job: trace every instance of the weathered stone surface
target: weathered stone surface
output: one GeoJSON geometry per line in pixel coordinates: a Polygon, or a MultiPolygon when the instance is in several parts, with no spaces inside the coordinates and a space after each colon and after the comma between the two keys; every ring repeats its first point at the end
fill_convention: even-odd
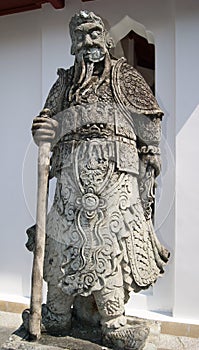
{"type": "MultiPolygon", "coordinates": [[[[47,339],[41,338],[41,342],[32,343],[27,341],[22,341],[12,336],[1,348],[1,350],[59,350],[63,349],[68,350],[84,350],[88,349],[91,350],[101,350],[102,346],[96,344],[91,342],[79,339],[77,339],[69,337],[54,337],[49,335],[45,337],[47,339]]],[[[104,349],[105,350],[105,346],[104,349]]]]}
{"type": "MultiPolygon", "coordinates": [[[[88,341],[83,341],[80,339],[74,339],[74,337],[56,337],[48,336],[46,340],[41,342],[43,344],[34,343],[30,343],[26,341],[22,341],[20,337],[14,336],[12,335],[10,340],[8,340],[13,330],[17,328],[20,324],[21,320],[21,316],[19,314],[15,314],[6,312],[0,312],[0,350],[6,350],[10,349],[14,350],[18,350],[21,345],[23,350],[29,350],[29,346],[32,346],[32,350],[58,350],[63,349],[63,345],[66,350],[93,350],[93,345],[95,350],[102,350],[103,348],[102,346],[88,341]],[[59,339],[62,343],[62,349],[59,345],[59,339]],[[49,343],[46,342],[49,337],[49,343]],[[50,349],[53,345],[54,349],[50,349]]],[[[154,350],[154,345],[149,342],[150,337],[154,335],[153,339],[153,343],[157,345],[158,350],[199,350],[199,338],[194,338],[182,336],[175,336],[167,334],[159,334],[159,330],[160,326],[158,322],[150,322],[150,333],[146,347],[147,350],[154,350]]],[[[128,322],[134,322],[134,319],[132,317],[128,317],[128,322]]],[[[75,335],[78,336],[78,331],[75,335]]]]}
{"type": "MultiPolygon", "coordinates": [[[[36,143],[51,142],[52,155],[50,177],[56,177],[57,181],[54,202],[47,217],[44,268],[44,278],[48,284],[47,304],[42,307],[42,325],[50,335],[69,335],[73,319],[89,328],[96,326],[101,333],[102,343],[123,350],[141,350],[145,345],[145,350],[151,350],[153,343],[149,326],[144,322],[128,324],[124,312],[124,305],[127,301],[131,290],[137,292],[152,285],[163,272],[169,253],[158,241],[152,224],[155,180],[160,171],[160,143],[162,113],[150,89],[140,74],[123,59],[117,60],[111,57],[109,51],[113,44],[100,17],[91,12],[81,11],[70,22],[72,45],[71,51],[75,56],[74,66],[67,70],[63,69],[58,70],[59,77],[51,89],[44,108],[49,111],[51,118],[44,118],[44,112],[34,119],[32,129],[34,139],[36,143]]],[[[36,311],[31,304],[30,317],[28,312],[24,313],[24,326],[32,328],[32,316],[36,311]]],[[[34,250],[34,227],[28,230],[29,241],[27,246],[30,250],[34,250]]]]}
{"type": "MultiPolygon", "coordinates": [[[[79,325],[75,324],[71,331],[71,335],[63,337],[57,337],[49,335],[46,332],[42,333],[41,339],[36,343],[25,340],[28,336],[27,332],[22,325],[7,341],[1,348],[1,350],[35,350],[57,350],[61,349],[70,350],[81,350],[90,349],[88,350],[114,349],[111,346],[107,347],[102,344],[100,328],[90,327],[86,329],[79,325]]],[[[159,342],[159,334],[160,326],[158,322],[152,321],[147,321],[143,319],[135,318],[128,317],[128,324],[134,327],[130,328],[130,330],[138,328],[141,326],[149,329],[149,334],[144,350],[157,350],[157,346],[159,342]]]]}

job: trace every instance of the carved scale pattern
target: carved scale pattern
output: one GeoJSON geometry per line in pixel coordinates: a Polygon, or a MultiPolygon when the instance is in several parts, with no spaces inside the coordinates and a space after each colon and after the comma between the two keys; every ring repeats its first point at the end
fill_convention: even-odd
{"type": "Polygon", "coordinates": [[[161,116],[163,114],[161,110],[158,105],[156,100],[152,93],[150,88],[142,76],[138,73],[136,69],[126,63],[124,59],[120,59],[116,64],[116,68],[118,65],[118,74],[117,78],[119,85],[117,87],[119,90],[121,100],[126,106],[130,108],[132,112],[140,113],[149,114],[153,115],[154,114],[161,116]]]}

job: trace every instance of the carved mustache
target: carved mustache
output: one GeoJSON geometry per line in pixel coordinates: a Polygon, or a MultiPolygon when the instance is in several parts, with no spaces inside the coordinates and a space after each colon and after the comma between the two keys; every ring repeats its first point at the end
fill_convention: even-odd
{"type": "Polygon", "coordinates": [[[87,51],[94,48],[97,50],[98,49],[102,49],[102,46],[98,44],[92,43],[87,43],[89,44],[85,44],[83,47],[79,48],[78,52],[79,51],[87,51]]]}
{"type": "Polygon", "coordinates": [[[92,47],[94,48],[89,48],[91,49],[87,50],[87,53],[86,51],[87,55],[91,55],[94,61],[99,59],[102,60],[105,53],[103,52],[105,51],[100,48],[92,47]]]}
{"type": "Polygon", "coordinates": [[[105,54],[105,52],[103,48],[98,45],[91,45],[91,44],[83,48],[78,51],[78,55],[83,56],[81,57],[87,59],[89,55],[90,56],[92,57],[92,61],[95,62],[96,60],[96,62],[103,59],[105,54]]]}

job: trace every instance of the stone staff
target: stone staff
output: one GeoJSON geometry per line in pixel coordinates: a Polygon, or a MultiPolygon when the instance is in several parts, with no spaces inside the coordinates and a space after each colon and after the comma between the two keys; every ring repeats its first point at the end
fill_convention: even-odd
{"type": "MultiPolygon", "coordinates": [[[[35,245],[33,262],[32,273],[31,298],[30,308],[29,329],[29,335],[31,340],[35,341],[40,338],[41,332],[41,308],[42,300],[43,278],[43,268],[45,245],[46,225],[47,203],[48,181],[49,170],[50,162],[50,151],[51,143],[44,141],[40,141],[39,145],[38,154],[38,182],[37,203],[36,224],[36,228],[35,245]]],[[[41,117],[50,117],[51,113],[50,109],[44,109],[40,114],[41,117]]]]}

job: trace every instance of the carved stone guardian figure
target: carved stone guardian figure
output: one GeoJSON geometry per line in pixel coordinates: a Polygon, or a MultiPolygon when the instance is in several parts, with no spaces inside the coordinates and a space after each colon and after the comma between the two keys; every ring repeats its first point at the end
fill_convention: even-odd
{"type": "MultiPolygon", "coordinates": [[[[161,122],[163,114],[144,79],[133,67],[127,64],[125,58],[117,59],[111,57],[110,50],[114,44],[105,28],[101,18],[91,12],[81,11],[73,16],[70,23],[70,31],[72,42],[71,52],[75,57],[75,63],[70,69],[58,69],[58,78],[49,93],[44,108],[50,110],[51,116],[47,118],[41,115],[34,119],[32,127],[33,138],[37,144],[42,140],[50,142],[52,154],[49,178],[56,177],[57,181],[53,204],[47,216],[44,270],[44,278],[48,285],[47,301],[42,310],[42,322],[47,332],[53,335],[66,335],[70,333],[72,316],[80,322],[101,327],[103,344],[116,349],[142,349],[149,330],[141,326],[136,328],[128,324],[124,311],[124,305],[128,301],[130,291],[138,292],[153,285],[162,272],[170,254],[157,239],[152,222],[152,205],[154,201],[155,178],[160,174],[160,152],[159,145],[161,134],[161,122]]],[[[27,231],[29,238],[27,245],[30,251],[34,249],[34,226],[27,231]]]]}

